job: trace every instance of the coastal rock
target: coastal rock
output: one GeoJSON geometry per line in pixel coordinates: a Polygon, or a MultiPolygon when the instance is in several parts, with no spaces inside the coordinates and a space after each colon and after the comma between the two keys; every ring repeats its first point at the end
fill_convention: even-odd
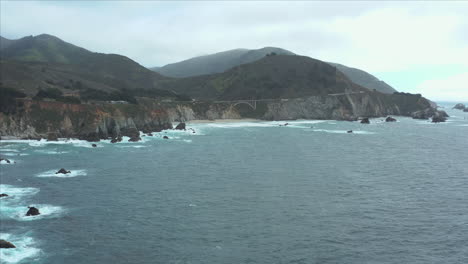
{"type": "Polygon", "coordinates": [[[146,134],[149,136],[153,136],[153,134],[151,133],[146,134]]]}
{"type": "Polygon", "coordinates": [[[140,133],[136,128],[131,128],[122,131],[122,134],[129,137],[130,139],[127,141],[132,142],[137,142],[141,140],[140,133]]]}
{"type": "Polygon", "coordinates": [[[464,110],[466,109],[466,106],[464,104],[460,103],[456,104],[453,108],[453,109],[464,110]]]}
{"type": "Polygon", "coordinates": [[[97,147],[97,145],[96,144],[92,144],[92,147],[97,147]]]}
{"type": "Polygon", "coordinates": [[[163,136],[163,139],[169,139],[169,137],[167,136],[163,136]]]}
{"type": "Polygon", "coordinates": [[[353,133],[353,130],[348,130],[347,133],[353,133]]]}
{"type": "Polygon", "coordinates": [[[411,112],[411,117],[414,119],[428,119],[435,115],[435,114],[437,111],[436,109],[432,108],[426,108],[428,109],[413,112],[412,114],[411,112]]]}
{"type": "Polygon", "coordinates": [[[467,112],[468,112],[468,108],[466,108],[462,111],[467,112]]]}
{"type": "Polygon", "coordinates": [[[394,122],[398,121],[394,118],[389,116],[389,118],[388,116],[385,120],[385,122],[394,122]]]}
{"type": "Polygon", "coordinates": [[[47,137],[47,141],[58,141],[58,137],[56,133],[48,133],[47,137]]]}
{"type": "Polygon", "coordinates": [[[63,168],[60,169],[60,170],[55,173],[56,174],[60,174],[58,173],[63,174],[67,174],[72,172],[70,171],[68,171],[63,168]]]}
{"type": "Polygon", "coordinates": [[[369,118],[364,118],[359,122],[362,124],[370,124],[370,122],[369,118]]]}
{"type": "Polygon", "coordinates": [[[1,192],[0,197],[8,197],[8,195],[4,193],[2,193],[1,192]]]}
{"type": "Polygon", "coordinates": [[[3,161],[4,161],[9,164],[11,163],[11,161],[7,159],[3,158],[0,158],[0,162],[3,161]]]}
{"type": "Polygon", "coordinates": [[[186,128],[186,124],[183,122],[179,123],[175,128],[177,130],[185,130],[186,128]]]}
{"type": "Polygon", "coordinates": [[[29,209],[26,214],[26,216],[35,216],[40,214],[39,210],[37,208],[33,207],[28,207],[29,209]]]}
{"type": "Polygon", "coordinates": [[[0,248],[5,248],[3,249],[12,248],[16,248],[16,246],[12,244],[12,243],[2,239],[0,239],[0,248]]]}
{"type": "Polygon", "coordinates": [[[432,122],[435,123],[445,122],[447,118],[445,117],[449,116],[444,112],[446,111],[437,111],[432,118],[432,122]]]}
{"type": "Polygon", "coordinates": [[[121,142],[122,140],[122,136],[118,135],[120,136],[114,137],[112,138],[110,142],[113,143],[121,142]]]}
{"type": "Polygon", "coordinates": [[[79,139],[88,141],[89,142],[98,142],[100,141],[100,137],[98,133],[92,132],[93,133],[88,133],[83,135],[79,137],[79,139]]]}

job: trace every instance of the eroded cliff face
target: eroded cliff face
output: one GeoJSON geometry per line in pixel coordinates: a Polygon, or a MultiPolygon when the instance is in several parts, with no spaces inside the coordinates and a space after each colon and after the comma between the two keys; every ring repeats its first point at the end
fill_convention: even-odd
{"type": "Polygon", "coordinates": [[[76,138],[94,141],[122,136],[133,136],[140,131],[160,131],[164,129],[172,128],[171,122],[169,121],[167,112],[163,108],[151,107],[144,105],[118,104],[104,104],[100,105],[80,104],[68,104],[57,102],[49,102],[25,100],[18,100],[14,111],[7,113],[0,113],[0,133],[1,137],[10,136],[24,139],[27,138],[76,138]]]}
{"type": "Polygon", "coordinates": [[[356,120],[361,117],[377,117],[391,115],[412,116],[416,113],[427,113],[423,118],[430,118],[429,114],[437,113],[428,100],[419,95],[403,94],[385,94],[374,92],[366,93],[343,94],[332,96],[315,96],[303,98],[257,101],[254,107],[245,103],[231,102],[162,102],[150,99],[140,99],[138,105],[128,104],[68,104],[57,102],[49,102],[25,100],[18,100],[13,110],[8,113],[0,113],[0,137],[11,136],[19,138],[53,138],[57,137],[85,139],[91,141],[126,136],[138,138],[139,131],[148,132],[154,132],[172,128],[172,122],[184,122],[197,119],[207,120],[253,118],[269,120],[315,119],[356,120]]]}
{"type": "Polygon", "coordinates": [[[377,117],[391,115],[411,116],[414,112],[429,109],[433,112],[436,111],[431,105],[428,100],[419,95],[403,94],[384,94],[376,92],[345,94],[333,96],[315,96],[302,98],[270,100],[264,101],[257,101],[254,108],[244,103],[238,104],[234,102],[230,103],[217,103],[197,102],[181,104],[174,106],[169,105],[165,106],[169,115],[170,122],[181,122],[197,119],[224,119],[255,118],[265,120],[321,119],[344,120],[356,120],[361,117],[377,117]]]}

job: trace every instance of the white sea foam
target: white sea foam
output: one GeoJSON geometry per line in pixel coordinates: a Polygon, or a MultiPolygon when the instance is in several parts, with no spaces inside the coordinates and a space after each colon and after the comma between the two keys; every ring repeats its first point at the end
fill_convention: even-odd
{"type": "Polygon", "coordinates": [[[39,192],[39,188],[27,187],[17,187],[10,185],[4,184],[0,184],[0,193],[4,193],[10,196],[0,198],[0,201],[8,201],[15,200],[21,198],[25,196],[29,196],[34,195],[39,192]]]}
{"type": "Polygon", "coordinates": [[[352,133],[348,133],[347,130],[336,130],[318,129],[314,129],[311,131],[317,132],[321,132],[337,134],[375,134],[375,132],[365,131],[353,131],[352,133]]]}
{"type": "Polygon", "coordinates": [[[0,152],[19,152],[19,150],[15,149],[0,149],[0,152]]]}
{"type": "Polygon", "coordinates": [[[9,156],[26,156],[30,154],[25,153],[3,153],[0,155],[9,156]]]}
{"type": "Polygon", "coordinates": [[[59,173],[55,173],[59,170],[50,170],[45,172],[37,174],[36,177],[49,177],[68,178],[80,176],[86,176],[87,174],[86,170],[70,170],[70,173],[65,174],[59,173]]]}
{"type": "Polygon", "coordinates": [[[33,238],[26,235],[14,235],[6,233],[0,233],[0,239],[3,239],[12,243],[16,246],[16,248],[6,249],[0,249],[0,257],[1,263],[18,263],[22,262],[27,259],[36,258],[40,253],[40,249],[35,247],[36,242],[33,238]]]}
{"type": "Polygon", "coordinates": [[[125,145],[121,146],[117,145],[117,147],[122,148],[144,148],[147,146],[141,145],[125,145]]]}
{"type": "Polygon", "coordinates": [[[35,207],[39,210],[40,214],[35,216],[25,216],[29,208],[25,205],[23,206],[6,204],[2,204],[2,207],[0,211],[0,219],[12,219],[20,221],[30,221],[43,219],[60,217],[64,211],[61,206],[56,206],[45,204],[40,204],[28,205],[35,207]]]}
{"type": "Polygon", "coordinates": [[[15,160],[11,159],[8,159],[8,161],[6,160],[1,160],[0,163],[2,165],[10,165],[15,164],[15,160]]]}
{"type": "Polygon", "coordinates": [[[69,153],[69,151],[63,151],[53,150],[41,149],[39,150],[35,150],[35,152],[45,154],[53,155],[58,154],[62,154],[69,153]]]}

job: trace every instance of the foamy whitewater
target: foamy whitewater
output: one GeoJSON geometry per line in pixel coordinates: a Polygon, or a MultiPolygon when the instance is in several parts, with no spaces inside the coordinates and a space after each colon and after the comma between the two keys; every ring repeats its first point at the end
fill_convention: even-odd
{"type": "Polygon", "coordinates": [[[133,143],[125,137],[123,142],[113,144],[108,140],[98,141],[96,149],[87,141],[62,139],[56,142],[29,140],[1,140],[0,157],[10,159],[11,163],[2,162],[0,192],[9,196],[0,198],[0,237],[14,244],[17,249],[0,249],[0,263],[78,264],[85,263],[115,264],[124,263],[372,263],[468,263],[468,228],[466,217],[468,210],[468,166],[466,160],[468,145],[468,113],[450,109],[455,104],[447,104],[446,109],[451,116],[447,123],[438,124],[397,116],[397,122],[386,123],[383,118],[374,118],[369,125],[346,121],[318,120],[187,123],[187,131],[168,130],[148,136],[141,133],[142,141],[133,143]],[[41,214],[37,216],[25,216],[29,205],[38,208],[41,214]],[[61,168],[71,170],[70,174],[55,174],[61,168]]]}

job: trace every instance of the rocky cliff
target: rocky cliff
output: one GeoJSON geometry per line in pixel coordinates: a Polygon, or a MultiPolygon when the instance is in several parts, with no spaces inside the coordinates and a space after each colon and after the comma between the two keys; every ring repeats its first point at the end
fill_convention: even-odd
{"type": "MultiPolygon", "coordinates": [[[[172,128],[172,122],[184,122],[197,119],[211,120],[216,119],[230,119],[253,118],[265,120],[320,119],[347,120],[356,120],[361,117],[377,117],[391,115],[412,116],[420,112],[436,114],[437,110],[432,108],[430,102],[420,95],[406,94],[384,94],[377,92],[360,93],[302,97],[303,98],[250,101],[223,101],[163,102],[151,99],[139,98],[138,104],[69,104],[58,102],[49,102],[17,99],[16,105],[7,112],[0,113],[0,136],[7,136],[19,138],[77,138],[91,141],[126,136],[138,140],[139,135],[138,131],[149,132],[155,132],[172,128]]],[[[426,115],[422,118],[430,118],[432,115],[426,115]]]]}
{"type": "Polygon", "coordinates": [[[60,138],[77,138],[92,141],[97,141],[100,139],[115,138],[123,136],[138,137],[138,131],[150,132],[151,131],[160,131],[164,129],[172,128],[167,112],[163,108],[151,105],[113,104],[67,104],[59,102],[49,102],[18,99],[14,108],[7,113],[0,113],[0,136],[4,137],[6,136],[27,139],[47,138],[51,139],[60,138]]]}

